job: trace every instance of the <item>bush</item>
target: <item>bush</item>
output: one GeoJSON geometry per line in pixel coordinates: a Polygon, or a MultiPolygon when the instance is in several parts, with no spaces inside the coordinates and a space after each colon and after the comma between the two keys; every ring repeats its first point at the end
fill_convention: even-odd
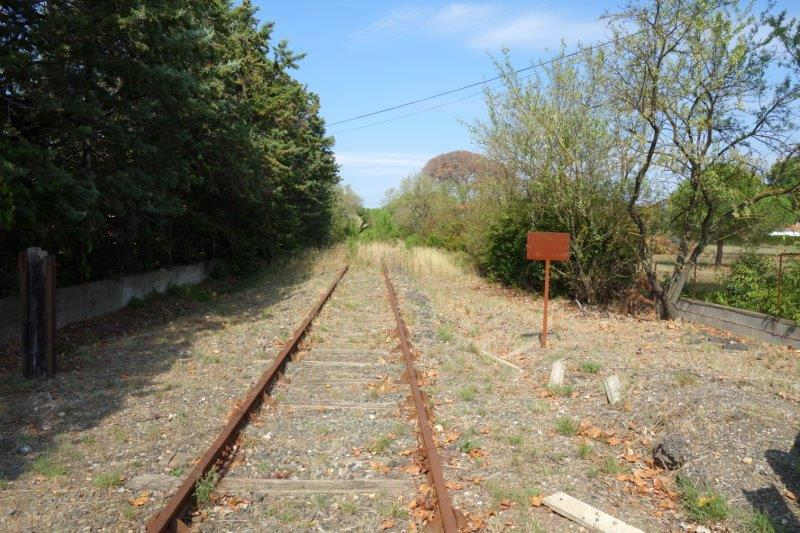
{"type": "MultiPolygon", "coordinates": [[[[525,256],[525,250],[527,234],[531,226],[529,215],[522,208],[518,208],[501,215],[499,219],[490,225],[485,255],[481,258],[479,268],[491,279],[505,284],[530,288],[534,282],[540,282],[543,278],[543,267],[541,263],[528,261],[525,256]]],[[[554,276],[554,288],[559,286],[558,276],[554,276]]]]}
{"type": "MultiPolygon", "coordinates": [[[[485,254],[480,261],[479,267],[490,278],[506,284],[541,290],[544,276],[544,262],[526,260],[525,250],[528,231],[563,231],[571,234],[571,256],[569,262],[551,264],[551,290],[553,294],[564,294],[588,303],[608,303],[619,297],[623,291],[633,285],[637,270],[637,253],[628,238],[628,228],[623,210],[595,210],[591,218],[583,218],[577,207],[574,212],[557,211],[557,206],[543,203],[535,204],[521,203],[505,213],[489,228],[485,254]]],[[[593,202],[614,204],[609,192],[597,191],[593,202]]]]}
{"type": "Polygon", "coordinates": [[[400,237],[400,233],[395,224],[391,213],[385,208],[364,208],[360,210],[359,214],[366,223],[365,229],[359,234],[359,238],[367,241],[392,240],[400,237]]]}
{"type": "Polygon", "coordinates": [[[794,262],[784,266],[782,285],[782,300],[779,308],[777,304],[777,266],[772,258],[759,255],[751,252],[742,255],[731,267],[731,271],[722,281],[722,288],[710,294],[709,299],[716,303],[773,315],[800,322],[800,263],[794,262]]]}

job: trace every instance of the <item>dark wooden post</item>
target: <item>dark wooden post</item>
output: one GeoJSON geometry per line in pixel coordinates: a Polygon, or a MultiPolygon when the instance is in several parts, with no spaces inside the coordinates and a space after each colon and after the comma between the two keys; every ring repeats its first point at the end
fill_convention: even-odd
{"type": "Polygon", "coordinates": [[[23,362],[23,375],[28,378],[54,374],[57,368],[54,351],[55,324],[55,260],[40,248],[29,248],[19,255],[20,297],[22,316],[21,347],[23,362]]]}
{"type": "Polygon", "coordinates": [[[45,288],[45,296],[44,300],[45,304],[46,342],[46,354],[47,372],[49,376],[53,376],[57,372],[58,368],[57,359],[55,353],[56,310],[56,261],[54,256],[48,255],[45,259],[45,273],[46,277],[45,288]]]}

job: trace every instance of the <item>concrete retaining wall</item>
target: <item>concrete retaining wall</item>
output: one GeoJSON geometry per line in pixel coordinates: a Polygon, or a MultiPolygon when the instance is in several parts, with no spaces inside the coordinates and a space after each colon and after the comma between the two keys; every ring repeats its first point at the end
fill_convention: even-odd
{"type": "MultiPolygon", "coordinates": [[[[86,319],[103,315],[124,308],[133,298],[143,298],[153,292],[163,293],[171,286],[178,286],[196,284],[206,279],[211,269],[211,263],[205,262],[122,277],[117,280],[105,280],[57,289],[56,298],[57,328],[86,319]]],[[[0,343],[4,343],[20,335],[20,314],[18,297],[14,295],[0,300],[0,343]]]]}
{"type": "Polygon", "coordinates": [[[763,341],[796,347],[800,347],[800,324],[790,321],[755,312],[687,298],[681,298],[677,305],[680,317],[691,321],[700,323],[728,331],[734,334],[749,337],[763,341]]]}

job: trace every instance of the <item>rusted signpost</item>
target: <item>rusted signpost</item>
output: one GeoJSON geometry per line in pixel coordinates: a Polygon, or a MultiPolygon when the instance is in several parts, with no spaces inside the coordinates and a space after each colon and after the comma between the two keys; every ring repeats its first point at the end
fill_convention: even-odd
{"type": "Polygon", "coordinates": [[[549,296],[550,266],[550,261],[567,261],[569,258],[569,252],[570,234],[558,232],[528,232],[527,237],[526,256],[528,260],[532,260],[545,261],[544,301],[543,314],[543,322],[542,331],[540,336],[541,346],[546,348],[547,342],[547,316],[549,296]]]}

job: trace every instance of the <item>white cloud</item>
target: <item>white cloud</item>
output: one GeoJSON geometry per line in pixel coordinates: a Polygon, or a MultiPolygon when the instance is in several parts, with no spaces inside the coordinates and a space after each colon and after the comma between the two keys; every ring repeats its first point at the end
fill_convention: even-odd
{"type": "Polygon", "coordinates": [[[383,153],[379,152],[335,152],[336,163],[344,167],[362,170],[373,170],[385,176],[387,173],[396,174],[398,169],[407,169],[409,172],[422,167],[431,156],[426,154],[383,153]]]}
{"type": "Polygon", "coordinates": [[[495,50],[504,47],[519,49],[557,49],[563,40],[572,47],[579,42],[587,44],[603,39],[608,33],[604,22],[593,20],[579,20],[574,17],[549,11],[530,11],[514,14],[490,4],[454,2],[438,8],[408,6],[394,9],[385,16],[352,35],[355,40],[385,39],[389,36],[420,32],[432,37],[460,38],[468,47],[495,50]]]}
{"type": "Polygon", "coordinates": [[[426,18],[427,9],[418,7],[412,7],[408,6],[391,10],[388,15],[381,18],[362,29],[355,32],[351,37],[356,40],[364,40],[373,37],[379,37],[384,36],[388,33],[400,33],[418,27],[419,22],[426,18]]]}
{"type": "Polygon", "coordinates": [[[438,10],[430,19],[428,25],[431,30],[448,32],[461,31],[485,24],[486,20],[495,14],[496,10],[494,6],[486,4],[456,3],[452,3],[438,10]]]}
{"type": "Polygon", "coordinates": [[[400,34],[422,30],[432,34],[461,32],[475,28],[485,23],[486,19],[497,10],[489,4],[469,3],[452,3],[437,9],[425,6],[406,6],[393,9],[385,16],[375,21],[364,28],[355,32],[351,37],[357,40],[385,37],[389,34],[400,34]]]}
{"type": "Polygon", "coordinates": [[[402,178],[419,171],[432,156],[432,154],[375,152],[345,152],[337,151],[335,155],[344,183],[351,185],[354,191],[361,196],[366,207],[378,207],[384,199],[386,191],[393,187],[397,187],[402,178]]]}
{"type": "Polygon", "coordinates": [[[529,13],[493,26],[471,40],[470,44],[475,47],[482,48],[497,49],[502,47],[515,48],[558,48],[563,40],[569,45],[580,43],[589,44],[600,40],[608,34],[604,23],[600,21],[579,21],[571,20],[549,13],[529,13]]]}

